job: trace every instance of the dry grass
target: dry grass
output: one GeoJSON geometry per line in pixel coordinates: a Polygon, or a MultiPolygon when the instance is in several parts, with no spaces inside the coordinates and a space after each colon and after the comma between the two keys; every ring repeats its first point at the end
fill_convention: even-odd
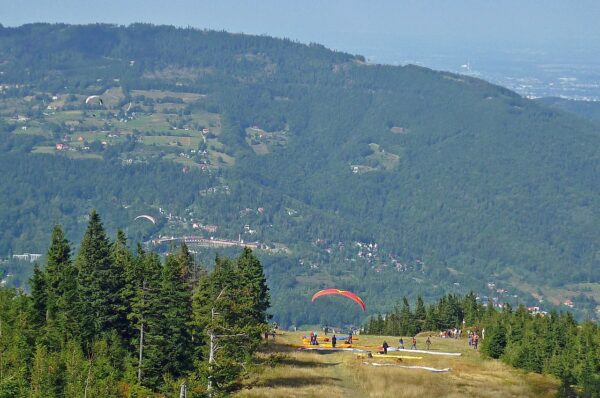
{"type": "MultiPolygon", "coordinates": [[[[274,367],[263,366],[247,381],[244,389],[235,395],[242,397],[380,397],[531,397],[550,397],[556,394],[558,384],[556,380],[545,376],[527,373],[513,369],[498,361],[483,360],[478,353],[468,347],[465,340],[458,340],[433,338],[432,350],[464,353],[459,357],[438,356],[421,354],[422,360],[405,360],[403,364],[418,365],[452,369],[447,373],[432,373],[424,370],[408,369],[393,367],[375,367],[364,365],[364,360],[353,353],[345,352],[320,353],[294,350],[301,342],[302,333],[286,332],[277,338],[277,343],[269,342],[260,355],[264,359],[275,353],[284,353],[284,357],[278,357],[274,367]]],[[[359,336],[358,345],[375,350],[385,340],[392,345],[397,345],[397,337],[359,336]]],[[[384,363],[396,363],[397,359],[376,358],[369,361],[384,363]]],[[[417,339],[419,348],[424,348],[425,336],[417,339]]]]}

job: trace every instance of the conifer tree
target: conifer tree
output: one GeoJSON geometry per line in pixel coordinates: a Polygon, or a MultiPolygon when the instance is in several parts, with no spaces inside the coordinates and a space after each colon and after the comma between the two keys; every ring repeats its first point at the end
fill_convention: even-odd
{"type": "Polygon", "coordinates": [[[58,225],[54,227],[50,246],[48,250],[45,271],[47,279],[48,312],[51,319],[51,327],[56,328],[55,333],[63,340],[74,337],[77,332],[77,299],[78,295],[77,276],[77,271],[74,265],[71,261],[70,254],[71,251],[69,243],[65,237],[61,227],[58,225]]]}
{"type": "Polygon", "coordinates": [[[76,262],[78,271],[78,276],[80,313],[79,326],[83,341],[89,342],[91,338],[100,334],[109,325],[114,321],[111,304],[117,301],[114,297],[120,293],[110,290],[113,278],[111,274],[111,265],[109,247],[109,242],[98,214],[93,210],[89,216],[89,222],[80,246],[76,262]]]}
{"type": "Polygon", "coordinates": [[[30,284],[32,301],[32,320],[36,326],[41,327],[46,324],[47,312],[48,308],[47,307],[48,303],[46,274],[39,267],[37,263],[36,263],[33,270],[33,274],[30,280],[30,284]]]}
{"type": "Polygon", "coordinates": [[[104,339],[96,340],[91,346],[90,353],[87,360],[88,373],[84,385],[84,396],[91,397],[118,397],[118,381],[120,376],[118,368],[115,364],[115,359],[112,351],[115,346],[104,339]]]}
{"type": "Polygon", "coordinates": [[[580,349],[579,358],[580,368],[578,376],[578,383],[583,389],[583,396],[590,397],[595,397],[600,396],[600,331],[598,326],[587,320],[582,326],[579,335],[579,345],[580,349]]]}
{"type": "Polygon", "coordinates": [[[429,305],[427,308],[427,313],[425,325],[425,329],[428,330],[435,330],[440,329],[439,324],[437,312],[435,305],[429,305]]]}
{"type": "Polygon", "coordinates": [[[476,297],[473,292],[469,292],[465,297],[463,302],[464,314],[464,321],[466,325],[474,325],[480,317],[479,310],[479,306],[477,303],[476,297]]]}
{"type": "Polygon", "coordinates": [[[49,354],[46,347],[39,343],[36,348],[31,371],[30,389],[30,393],[29,397],[34,398],[50,398],[62,396],[62,384],[60,378],[60,368],[56,356],[49,354]]]}
{"type": "Polygon", "coordinates": [[[64,378],[64,396],[68,398],[84,397],[86,380],[88,376],[88,362],[85,357],[80,345],[74,341],[69,341],[63,350],[64,378]]]}
{"type": "Polygon", "coordinates": [[[270,297],[268,288],[262,265],[256,256],[252,252],[251,248],[245,247],[240,255],[237,259],[237,271],[239,283],[244,289],[245,299],[252,303],[251,308],[251,313],[249,315],[256,324],[265,324],[268,318],[267,311],[270,306],[270,297]]]}
{"type": "Polygon", "coordinates": [[[207,344],[202,356],[209,361],[200,367],[201,376],[207,378],[209,387],[218,391],[227,391],[243,371],[243,365],[249,361],[252,353],[256,346],[256,342],[253,336],[257,335],[257,323],[252,315],[255,310],[246,295],[248,290],[237,277],[239,272],[235,263],[228,259],[223,259],[217,256],[213,273],[201,279],[195,294],[193,302],[194,325],[206,335],[207,344]]]}
{"type": "Polygon", "coordinates": [[[150,253],[141,255],[142,275],[142,281],[136,293],[129,318],[134,322],[137,332],[134,342],[136,346],[138,355],[138,379],[142,385],[153,388],[159,387],[162,378],[162,374],[167,359],[162,349],[165,343],[165,337],[163,333],[164,327],[163,317],[164,311],[164,304],[161,299],[161,278],[162,266],[157,253],[150,253]]]}
{"type": "Polygon", "coordinates": [[[400,307],[396,306],[393,312],[387,315],[384,324],[384,328],[382,332],[383,334],[396,336],[401,334],[400,329],[401,331],[400,318],[400,307]]]}
{"type": "Polygon", "coordinates": [[[483,342],[482,347],[482,351],[490,357],[496,359],[500,358],[503,354],[507,343],[507,338],[506,336],[507,332],[505,327],[502,322],[498,321],[498,322],[491,326],[487,328],[487,338],[483,342]]]}
{"type": "Polygon", "coordinates": [[[399,320],[400,326],[400,335],[407,336],[412,336],[416,333],[416,329],[414,321],[414,316],[411,311],[407,298],[403,296],[402,306],[400,312],[400,316],[399,320]]]}
{"type": "Polygon", "coordinates": [[[163,310],[160,333],[164,336],[164,343],[162,350],[166,358],[164,371],[176,377],[191,369],[192,361],[190,348],[192,344],[190,331],[192,312],[192,296],[190,282],[190,272],[193,267],[193,261],[185,243],[181,245],[178,253],[167,256],[162,268],[160,292],[160,299],[163,310]]]}
{"type": "Polygon", "coordinates": [[[494,301],[490,298],[489,298],[486,306],[485,313],[485,319],[488,321],[492,321],[496,315],[495,307],[494,305],[494,301]]]}
{"type": "Polygon", "coordinates": [[[57,311],[57,301],[58,297],[62,296],[63,276],[66,268],[70,262],[70,246],[60,226],[55,225],[52,233],[51,242],[47,253],[47,257],[45,269],[48,284],[47,291],[49,298],[48,308],[51,316],[55,315],[57,311]]]}
{"type": "Polygon", "coordinates": [[[425,326],[426,322],[427,314],[425,306],[422,297],[419,295],[417,298],[415,312],[415,321],[417,329],[417,333],[421,331],[426,330],[425,326]]]}
{"type": "Polygon", "coordinates": [[[371,318],[373,322],[371,328],[370,326],[369,333],[372,334],[382,334],[384,329],[384,324],[385,322],[381,314],[377,314],[377,316],[371,318]]]}
{"type": "MultiPolygon", "coordinates": [[[[142,305],[144,297],[143,288],[146,281],[146,272],[145,268],[148,254],[144,252],[142,246],[138,243],[135,257],[132,256],[131,261],[125,262],[124,277],[124,286],[121,292],[121,300],[126,307],[127,317],[127,330],[124,336],[125,340],[134,340],[139,337],[140,327],[140,323],[143,317],[142,305]]],[[[137,343],[134,342],[133,348],[137,351],[137,343]]]]}
{"type": "Polygon", "coordinates": [[[126,272],[132,267],[133,257],[127,245],[127,240],[123,230],[118,230],[116,238],[110,248],[110,271],[108,274],[110,280],[106,281],[108,290],[115,293],[109,296],[111,300],[108,304],[112,313],[109,318],[109,327],[114,328],[122,339],[127,339],[129,336],[129,324],[127,316],[130,309],[129,304],[126,298],[125,290],[127,289],[126,282],[126,272]]]}

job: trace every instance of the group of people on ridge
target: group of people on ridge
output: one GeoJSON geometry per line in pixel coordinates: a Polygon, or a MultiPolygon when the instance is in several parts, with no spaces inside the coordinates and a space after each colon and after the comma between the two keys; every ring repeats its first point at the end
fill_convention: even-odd
{"type": "MultiPolygon", "coordinates": [[[[311,331],[310,336],[310,345],[319,345],[317,332],[315,331],[311,331]]],[[[347,339],[343,342],[346,344],[352,344],[353,340],[353,330],[351,329],[350,328],[347,339]]],[[[336,348],[337,340],[338,340],[335,333],[335,329],[332,336],[330,340],[332,345],[332,348],[336,348]]],[[[329,332],[329,328],[325,327],[324,330],[325,336],[327,336],[327,332],[329,332]]]]}
{"type": "Polygon", "coordinates": [[[454,329],[443,330],[445,331],[440,331],[439,336],[439,337],[444,338],[453,338],[458,339],[460,338],[462,334],[462,330],[457,328],[452,328],[454,329]]]}
{"type": "MultiPolygon", "coordinates": [[[[411,348],[409,349],[418,349],[417,347],[417,343],[416,336],[413,336],[412,341],[411,348]]],[[[399,340],[399,345],[398,349],[405,349],[404,344],[404,339],[401,337],[399,340]]],[[[431,340],[430,337],[431,337],[430,335],[427,339],[426,343],[428,347],[428,350],[431,344],[431,340]]]]}
{"type": "MultiPolygon", "coordinates": [[[[386,355],[389,347],[389,344],[385,340],[382,345],[382,353],[386,355]]],[[[411,349],[413,350],[417,350],[417,343],[416,336],[413,336],[412,339],[411,349]]],[[[402,338],[400,336],[398,349],[400,350],[404,350],[405,349],[403,336],[402,338]]],[[[431,339],[431,335],[429,335],[426,340],[427,350],[429,350],[432,343],[431,339]]]]}

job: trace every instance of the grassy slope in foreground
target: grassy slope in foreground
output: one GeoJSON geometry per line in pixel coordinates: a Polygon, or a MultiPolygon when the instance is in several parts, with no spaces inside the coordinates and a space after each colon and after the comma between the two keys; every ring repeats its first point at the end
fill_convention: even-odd
{"type": "MultiPolygon", "coordinates": [[[[461,340],[432,338],[432,350],[464,353],[459,357],[448,357],[418,354],[422,359],[403,360],[402,365],[417,365],[452,369],[447,373],[433,373],[423,370],[392,367],[379,368],[365,365],[355,353],[341,352],[324,354],[296,351],[302,336],[310,332],[283,332],[274,344],[271,339],[262,350],[261,357],[265,358],[276,353],[285,355],[279,359],[274,367],[264,366],[246,382],[246,388],[235,395],[241,397],[399,397],[463,397],[467,396],[488,397],[555,397],[559,383],[550,377],[514,369],[499,361],[482,359],[478,353],[468,347],[466,338],[461,340]]],[[[391,345],[397,345],[398,337],[360,335],[359,345],[378,346],[385,340],[391,345]]],[[[367,360],[379,363],[396,363],[394,359],[373,358],[367,360]]],[[[425,337],[418,337],[418,348],[424,348],[425,337]]],[[[409,339],[405,337],[405,346],[409,345],[409,339]]]]}

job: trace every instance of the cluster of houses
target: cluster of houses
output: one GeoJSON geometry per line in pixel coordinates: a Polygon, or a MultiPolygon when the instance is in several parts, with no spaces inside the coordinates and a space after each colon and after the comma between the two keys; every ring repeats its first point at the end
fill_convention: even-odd
{"type": "MultiPolygon", "coordinates": [[[[63,142],[56,143],[55,147],[57,151],[77,151],[77,148],[69,145],[68,143],[72,141],[72,137],[66,133],[61,140],[63,142]]],[[[107,138],[113,138],[120,137],[121,133],[117,132],[107,134],[107,138]]],[[[103,147],[107,147],[109,145],[109,141],[104,140],[100,142],[103,147]]],[[[84,137],[80,135],[76,140],[82,143],[85,141],[84,137]]],[[[85,151],[90,150],[89,146],[84,145],[79,149],[85,151]]]]}
{"type": "Polygon", "coordinates": [[[532,307],[527,307],[527,311],[532,315],[539,315],[543,316],[547,315],[548,312],[541,309],[541,307],[537,306],[530,306],[532,307]]]}
{"type": "Polygon", "coordinates": [[[370,243],[356,242],[354,245],[358,247],[358,251],[357,256],[363,258],[371,259],[372,258],[376,258],[378,253],[379,248],[377,243],[370,243]]]}
{"type": "MultiPolygon", "coordinates": [[[[500,301],[498,296],[502,296],[508,294],[508,290],[503,288],[497,287],[494,282],[488,282],[487,287],[492,293],[498,295],[492,298],[492,299],[496,308],[502,308],[505,306],[500,301]]],[[[533,315],[538,315],[545,316],[548,312],[543,310],[539,305],[537,306],[530,306],[526,308],[528,312],[533,315]]],[[[567,307],[572,308],[576,308],[571,298],[566,298],[561,304],[567,307]]],[[[483,296],[483,300],[488,300],[488,296],[483,296]]],[[[542,303],[544,301],[541,297],[538,302],[542,303]]],[[[512,298],[517,298],[517,295],[513,295],[512,298]]]]}
{"type": "Polygon", "coordinates": [[[345,243],[341,241],[340,241],[336,244],[338,245],[330,243],[328,240],[322,239],[318,239],[313,242],[315,246],[316,246],[323,249],[327,254],[332,254],[336,248],[338,252],[342,252],[345,248],[345,243]]]}
{"type": "Polygon", "coordinates": [[[207,196],[217,194],[230,194],[230,187],[227,185],[221,185],[219,186],[211,187],[206,189],[200,190],[199,194],[202,196],[207,196]]]}
{"type": "MultiPolygon", "coordinates": [[[[401,260],[395,255],[389,253],[386,258],[381,252],[380,247],[377,242],[362,242],[356,241],[350,247],[355,248],[356,251],[350,249],[350,256],[344,260],[354,262],[361,260],[370,265],[372,270],[376,273],[382,272],[386,267],[390,267],[398,272],[405,272],[415,270],[423,266],[423,263],[419,258],[412,263],[401,260]]],[[[312,243],[329,255],[343,252],[346,246],[344,242],[332,243],[325,239],[317,239],[312,243]]]]}
{"type": "Polygon", "coordinates": [[[194,222],[193,224],[192,222],[192,228],[195,229],[200,229],[210,233],[214,233],[217,232],[218,228],[218,226],[216,225],[205,225],[203,224],[198,222],[194,222]]]}

